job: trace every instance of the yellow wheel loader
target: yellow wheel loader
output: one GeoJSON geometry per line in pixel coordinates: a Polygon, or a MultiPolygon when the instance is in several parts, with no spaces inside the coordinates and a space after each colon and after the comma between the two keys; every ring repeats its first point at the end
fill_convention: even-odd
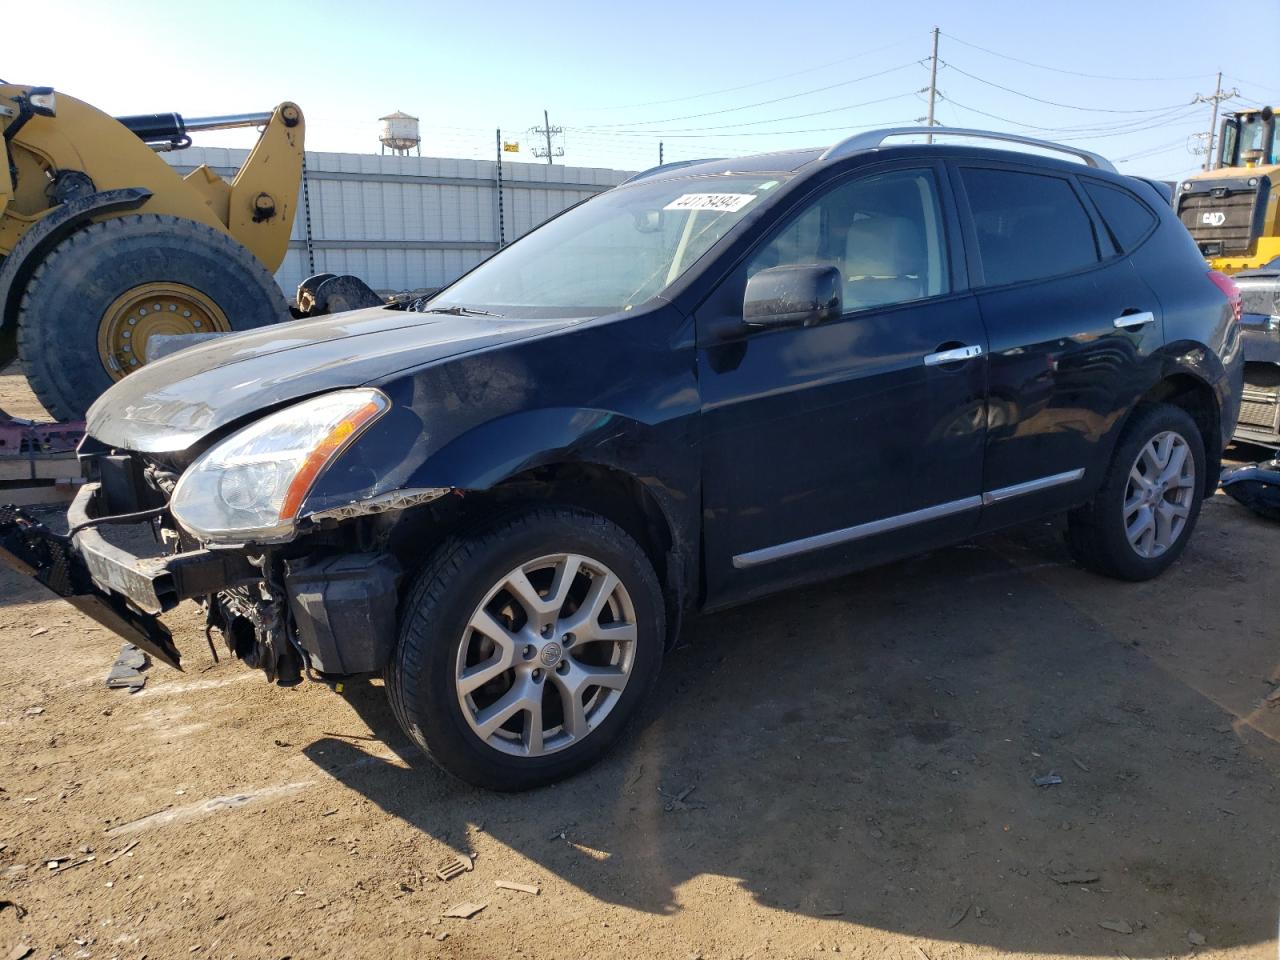
{"type": "MultiPolygon", "coordinates": [[[[78,420],[101,392],[147,360],[149,339],[158,335],[213,333],[253,328],[291,318],[291,312],[273,278],[286,253],[303,171],[304,117],[297,104],[283,103],[270,112],[187,120],[174,113],[114,118],[83,102],[48,88],[0,82],[0,119],[5,161],[0,167],[0,368],[17,356],[38,399],[58,421],[78,420]],[[260,126],[259,141],[229,184],[205,165],[183,177],[156,154],[188,146],[194,131],[260,126]]],[[[309,312],[317,313],[315,289],[327,274],[305,282],[309,312]]]]}
{"type": "Polygon", "coordinates": [[[1243,402],[1236,438],[1280,449],[1280,143],[1274,109],[1264,107],[1227,114],[1222,124],[1218,152],[1210,169],[1180,182],[1176,194],[1177,212],[1212,268],[1232,276],[1241,291],[1243,338],[1246,364],[1243,402]]]}

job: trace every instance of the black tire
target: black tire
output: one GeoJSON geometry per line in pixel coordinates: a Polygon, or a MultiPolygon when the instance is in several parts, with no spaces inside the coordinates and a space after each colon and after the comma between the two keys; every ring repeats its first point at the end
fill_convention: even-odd
{"type": "Polygon", "coordinates": [[[1067,543],[1072,556],[1081,566],[1103,575],[1129,581],[1144,581],[1159,575],[1178,559],[1192,536],[1202,505],[1206,480],[1206,460],[1202,435],[1192,417],[1183,409],[1167,404],[1151,404],[1138,408],[1117,442],[1102,485],[1089,503],[1068,515],[1067,543]],[[1195,468],[1189,511],[1181,531],[1169,546],[1159,556],[1143,557],[1131,543],[1126,533],[1124,506],[1130,472],[1144,447],[1154,438],[1165,432],[1177,433],[1187,442],[1195,468]]]}
{"type": "Polygon", "coordinates": [[[398,646],[385,672],[387,693],[394,712],[404,731],[427,756],[446,772],[475,786],[502,791],[521,791],[557,781],[594,764],[617,740],[649,691],[659,671],[665,637],[663,596],[651,563],[639,546],[617,525],[600,516],[574,508],[538,507],[506,516],[483,529],[447,541],[437,549],[417,575],[402,604],[398,646]],[[630,677],[615,704],[602,721],[579,741],[539,757],[516,757],[486,744],[465,719],[455,684],[458,651],[467,633],[467,623],[490,589],[517,565],[553,553],[577,553],[601,562],[616,574],[629,595],[635,610],[637,633],[630,677]]]}
{"type": "Polygon", "coordinates": [[[217,304],[232,330],[246,330],[291,319],[285,299],[268,270],[244,247],[223,232],[195,222],[170,216],[143,214],[95,222],[59,243],[35,270],[24,291],[18,314],[18,351],[31,387],[45,408],[59,420],[80,419],[93,401],[114,382],[98,353],[98,328],[111,304],[128,291],[145,283],[170,282],[194,289],[217,304]]]}

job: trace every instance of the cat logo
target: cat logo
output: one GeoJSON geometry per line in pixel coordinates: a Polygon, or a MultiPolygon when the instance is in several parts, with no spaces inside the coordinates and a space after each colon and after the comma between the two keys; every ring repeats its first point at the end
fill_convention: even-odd
{"type": "Polygon", "coordinates": [[[1202,214],[1202,224],[1214,227],[1220,227],[1225,223],[1226,215],[1223,211],[1209,211],[1202,214]]]}

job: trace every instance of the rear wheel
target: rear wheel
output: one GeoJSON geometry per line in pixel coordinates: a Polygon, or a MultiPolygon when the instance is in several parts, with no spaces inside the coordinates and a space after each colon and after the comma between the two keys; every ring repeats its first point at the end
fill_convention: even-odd
{"type": "Polygon", "coordinates": [[[146,362],[148,341],[155,335],[223,332],[249,329],[291,319],[284,298],[268,270],[246,249],[225,233],[192,221],[161,215],[133,215],[94,223],[61,242],[44,259],[27,284],[18,313],[18,351],[33,391],[48,411],[59,420],[79,419],[105,389],[146,362]]]}
{"type": "Polygon", "coordinates": [[[399,645],[386,674],[388,695],[399,722],[416,744],[444,770],[479,787],[518,791],[556,781],[598,760],[619,736],[656,676],[662,656],[664,604],[654,571],[643,551],[623,530],[603,517],[577,510],[538,508],[513,516],[484,532],[451,541],[440,548],[419,575],[404,604],[399,645]]]}
{"type": "Polygon", "coordinates": [[[1193,419],[1184,410],[1164,403],[1139,408],[1118,442],[1103,484],[1091,502],[1068,515],[1068,545],[1075,559],[1083,566],[1109,576],[1132,581],[1147,580],[1168,569],[1186,547],[1202,505],[1206,465],[1202,437],[1193,419]]]}

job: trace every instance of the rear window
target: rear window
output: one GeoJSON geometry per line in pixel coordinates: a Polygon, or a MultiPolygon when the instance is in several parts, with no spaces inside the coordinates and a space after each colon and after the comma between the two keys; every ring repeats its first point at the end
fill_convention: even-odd
{"type": "Polygon", "coordinates": [[[1134,195],[1125,190],[1095,181],[1084,180],[1085,190],[1096,206],[1119,248],[1125,253],[1134,248],[1149,232],[1156,222],[1155,214],[1134,195]]]}
{"type": "Polygon", "coordinates": [[[1099,262],[1100,256],[1092,220],[1066,178],[1007,170],[968,167],[961,171],[976,232],[986,284],[997,285],[1059,275],[1099,262]]]}

